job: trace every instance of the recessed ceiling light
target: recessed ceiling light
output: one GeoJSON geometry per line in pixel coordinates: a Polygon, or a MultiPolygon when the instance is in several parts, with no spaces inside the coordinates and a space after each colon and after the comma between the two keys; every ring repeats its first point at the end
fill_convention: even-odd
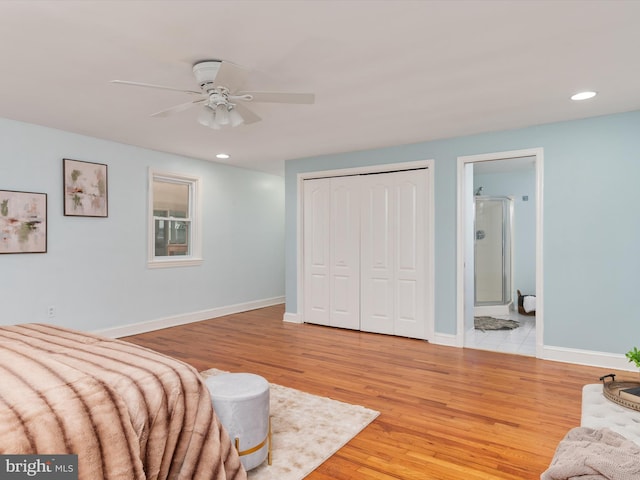
{"type": "Polygon", "coordinates": [[[216,158],[221,159],[226,159],[230,158],[230,155],[225,153],[220,153],[216,155],[216,158]]]}
{"type": "Polygon", "coordinates": [[[597,93],[593,91],[583,91],[585,92],[580,92],[575,94],[571,96],[571,99],[576,101],[581,100],[589,99],[595,97],[597,93]]]}

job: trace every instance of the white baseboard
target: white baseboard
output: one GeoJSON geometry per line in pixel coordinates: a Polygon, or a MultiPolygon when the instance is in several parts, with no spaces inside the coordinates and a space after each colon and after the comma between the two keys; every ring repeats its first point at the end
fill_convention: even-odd
{"type": "Polygon", "coordinates": [[[285,312],[283,317],[283,321],[285,322],[296,323],[300,324],[303,323],[301,316],[296,313],[291,313],[285,312]]]}
{"type": "Polygon", "coordinates": [[[435,333],[433,339],[428,342],[439,345],[457,347],[462,346],[458,344],[458,336],[454,334],[435,333]]]}
{"type": "MultiPolygon", "coordinates": [[[[543,346],[543,359],[568,363],[592,366],[610,369],[629,371],[638,371],[634,364],[628,362],[627,358],[622,354],[615,354],[611,353],[549,346],[543,346]]],[[[603,375],[607,373],[603,371],[603,375]]]]}
{"type": "MultiPolygon", "coordinates": [[[[625,355],[612,353],[550,346],[542,346],[542,354],[541,359],[560,362],[591,366],[608,369],[637,372],[638,370],[633,363],[629,362],[625,355]]],[[[463,347],[463,345],[458,343],[463,338],[456,335],[439,333],[435,333],[434,338],[429,342],[434,344],[457,347],[463,347]]],[[[603,372],[604,375],[609,372],[603,372]]]]}
{"type": "Polygon", "coordinates": [[[131,324],[99,330],[93,331],[96,334],[111,338],[115,338],[124,337],[184,324],[196,322],[265,307],[284,303],[284,297],[275,297],[267,299],[258,300],[232,305],[220,307],[184,314],[131,324]]]}

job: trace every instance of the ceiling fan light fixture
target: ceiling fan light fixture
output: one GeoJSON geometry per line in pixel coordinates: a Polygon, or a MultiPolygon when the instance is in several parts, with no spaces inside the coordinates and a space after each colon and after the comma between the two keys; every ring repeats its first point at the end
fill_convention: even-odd
{"type": "Polygon", "coordinates": [[[197,106],[202,106],[197,119],[199,123],[210,128],[218,130],[225,126],[236,127],[243,124],[252,124],[261,120],[261,117],[245,106],[243,102],[260,103],[313,104],[316,98],[313,93],[301,93],[246,91],[240,90],[246,81],[249,69],[232,63],[220,60],[204,60],[193,65],[193,74],[200,87],[200,91],[175,87],[115,79],[112,83],[180,92],[196,96],[196,99],[151,114],[152,117],[163,117],[190,109],[197,106]]]}
{"type": "Polygon", "coordinates": [[[215,123],[215,113],[212,108],[208,106],[204,106],[200,113],[198,117],[198,122],[203,125],[208,127],[212,127],[212,124],[215,123]]]}
{"type": "Polygon", "coordinates": [[[215,113],[215,118],[217,123],[222,126],[230,124],[228,105],[223,103],[221,103],[216,106],[215,113]]]}
{"type": "Polygon", "coordinates": [[[241,115],[235,108],[231,107],[228,113],[229,117],[229,120],[232,127],[236,127],[244,123],[244,119],[241,115]]]}
{"type": "Polygon", "coordinates": [[[204,61],[196,63],[193,67],[193,72],[196,79],[198,83],[202,86],[209,84],[213,84],[221,65],[221,61],[214,60],[212,61],[204,61]]]}

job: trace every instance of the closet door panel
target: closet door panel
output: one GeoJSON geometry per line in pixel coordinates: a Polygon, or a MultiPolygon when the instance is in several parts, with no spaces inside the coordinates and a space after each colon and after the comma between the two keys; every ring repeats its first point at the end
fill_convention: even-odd
{"type": "Polygon", "coordinates": [[[362,200],[361,219],[362,230],[361,241],[361,329],[365,331],[392,334],[394,329],[395,306],[394,301],[395,292],[394,257],[393,253],[395,249],[393,231],[395,227],[393,215],[394,201],[393,188],[389,183],[388,174],[372,175],[361,177],[362,200]]]}
{"type": "Polygon", "coordinates": [[[407,180],[400,181],[396,188],[397,201],[396,206],[397,223],[398,227],[397,232],[397,239],[398,249],[397,253],[398,263],[398,270],[405,272],[415,272],[417,268],[417,234],[418,186],[412,181],[407,180]]]}
{"type": "Polygon", "coordinates": [[[397,286],[397,317],[399,322],[414,322],[417,316],[416,312],[417,308],[416,307],[418,299],[416,290],[417,286],[415,281],[399,280],[397,286]]]}
{"type": "Polygon", "coordinates": [[[330,326],[354,329],[360,329],[360,199],[359,184],[357,177],[337,177],[331,179],[331,235],[330,254],[331,258],[330,279],[331,296],[330,315],[330,326]]]}
{"type": "Polygon", "coordinates": [[[397,218],[397,228],[395,232],[397,248],[396,253],[396,278],[397,312],[394,331],[396,335],[418,338],[425,338],[426,326],[425,310],[426,284],[425,257],[426,253],[425,214],[426,170],[393,173],[396,199],[395,208],[395,214],[397,218]]]}
{"type": "Polygon", "coordinates": [[[330,325],[330,179],[314,179],[304,181],[303,244],[304,272],[304,322],[325,325],[330,325]]]}

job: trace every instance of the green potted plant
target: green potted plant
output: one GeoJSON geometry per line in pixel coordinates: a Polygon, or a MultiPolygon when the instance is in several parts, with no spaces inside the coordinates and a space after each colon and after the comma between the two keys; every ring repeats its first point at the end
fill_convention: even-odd
{"type": "Polygon", "coordinates": [[[633,362],[640,370],[640,351],[637,347],[633,347],[632,349],[625,354],[626,357],[630,363],[633,362]]]}

